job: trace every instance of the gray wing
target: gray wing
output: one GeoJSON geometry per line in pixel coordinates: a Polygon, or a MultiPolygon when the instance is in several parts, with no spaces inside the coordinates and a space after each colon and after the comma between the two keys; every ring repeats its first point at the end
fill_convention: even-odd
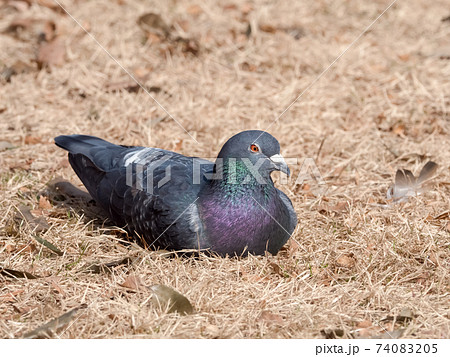
{"type": "Polygon", "coordinates": [[[145,240],[146,244],[175,249],[202,247],[208,243],[199,240],[202,236],[202,224],[196,209],[195,202],[198,192],[204,181],[203,174],[212,170],[213,164],[209,161],[191,158],[165,150],[152,148],[117,146],[98,138],[82,135],[59,136],[55,140],[57,145],[69,151],[69,162],[91,195],[118,226],[126,227],[131,233],[145,240]],[[194,176],[198,170],[198,177],[194,176]]]}
{"type": "MultiPolygon", "coordinates": [[[[137,235],[144,236],[148,245],[153,245],[163,248],[177,249],[196,248],[205,248],[208,244],[204,241],[202,223],[198,215],[196,203],[199,191],[204,181],[203,173],[212,170],[213,163],[203,160],[199,168],[199,177],[196,178],[194,159],[162,150],[155,149],[139,159],[133,161],[128,157],[124,159],[125,169],[128,178],[132,177],[132,181],[127,183],[131,188],[124,197],[123,202],[117,205],[125,207],[122,211],[124,216],[128,216],[127,221],[130,230],[134,231],[137,235]]],[[[112,201],[116,201],[115,197],[112,201]]]]}

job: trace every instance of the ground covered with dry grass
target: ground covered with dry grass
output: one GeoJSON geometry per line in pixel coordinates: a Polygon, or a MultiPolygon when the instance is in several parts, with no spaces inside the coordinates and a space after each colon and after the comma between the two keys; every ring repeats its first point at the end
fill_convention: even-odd
{"type": "Polygon", "coordinates": [[[65,338],[141,337],[214,338],[289,338],[402,336],[409,338],[445,338],[450,336],[450,212],[450,120],[449,115],[450,71],[450,15],[447,1],[398,1],[370,30],[273,125],[273,121],[389,5],[390,1],[206,1],[61,1],[66,8],[130,73],[139,78],[152,96],[170,113],[170,117],[68,16],[50,1],[0,1],[0,70],[0,180],[1,194],[0,205],[0,338],[16,338],[77,307],[82,307],[57,334],[65,338]],[[120,144],[155,146],[193,156],[214,157],[228,137],[243,129],[266,129],[279,139],[284,157],[291,158],[292,179],[280,187],[292,200],[300,221],[291,240],[278,256],[236,258],[169,256],[122,242],[127,236],[95,213],[93,203],[50,189],[48,183],[60,176],[81,187],[63,152],[52,143],[54,135],[78,133],[95,135],[120,144]],[[417,174],[429,159],[440,165],[427,193],[395,205],[385,196],[398,168],[407,168],[417,174]],[[195,314],[170,313],[151,301],[146,285],[163,284],[185,295],[194,307],[195,314]],[[313,159],[327,185],[297,181],[305,157],[313,159]],[[123,262],[91,273],[86,266],[119,261],[123,262]],[[124,283],[132,277],[140,281],[136,289],[124,283]]]}

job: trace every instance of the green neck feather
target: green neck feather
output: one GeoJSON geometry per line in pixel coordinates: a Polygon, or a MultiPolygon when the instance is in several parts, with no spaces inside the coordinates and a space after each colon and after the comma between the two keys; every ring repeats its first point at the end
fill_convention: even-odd
{"type": "Polygon", "coordinates": [[[263,182],[259,181],[257,176],[253,175],[250,169],[242,160],[236,159],[224,159],[222,165],[216,167],[216,171],[217,179],[212,181],[212,183],[216,190],[220,190],[222,195],[233,202],[235,202],[245,197],[250,197],[251,191],[260,190],[265,198],[269,198],[271,191],[275,188],[269,174],[268,177],[262,176],[263,182]]]}

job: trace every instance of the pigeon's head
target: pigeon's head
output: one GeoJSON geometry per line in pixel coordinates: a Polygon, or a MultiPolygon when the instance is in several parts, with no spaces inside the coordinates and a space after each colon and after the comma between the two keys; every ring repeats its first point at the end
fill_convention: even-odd
{"type": "Polygon", "coordinates": [[[216,163],[216,167],[219,162],[230,162],[230,159],[234,159],[237,161],[242,161],[249,168],[257,169],[261,175],[265,173],[269,174],[274,171],[281,171],[290,176],[290,171],[283,157],[280,153],[280,147],[279,143],[273,136],[266,132],[258,130],[250,130],[238,133],[229,139],[222,148],[219,154],[216,163]]]}

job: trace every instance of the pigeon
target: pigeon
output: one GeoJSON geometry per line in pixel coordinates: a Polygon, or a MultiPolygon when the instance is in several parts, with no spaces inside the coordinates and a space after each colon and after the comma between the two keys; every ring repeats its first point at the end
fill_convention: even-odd
{"type": "Polygon", "coordinates": [[[115,225],[125,228],[138,242],[151,249],[208,251],[223,256],[265,255],[267,251],[275,256],[291,236],[297,224],[297,216],[289,197],[274,186],[271,173],[278,170],[290,176],[289,168],[280,152],[279,142],[267,132],[256,130],[239,132],[229,139],[223,146],[214,162],[161,149],[136,146],[122,146],[113,144],[97,137],[84,135],[63,135],[55,138],[55,144],[68,151],[69,163],[97,204],[106,211],[115,225]]]}

